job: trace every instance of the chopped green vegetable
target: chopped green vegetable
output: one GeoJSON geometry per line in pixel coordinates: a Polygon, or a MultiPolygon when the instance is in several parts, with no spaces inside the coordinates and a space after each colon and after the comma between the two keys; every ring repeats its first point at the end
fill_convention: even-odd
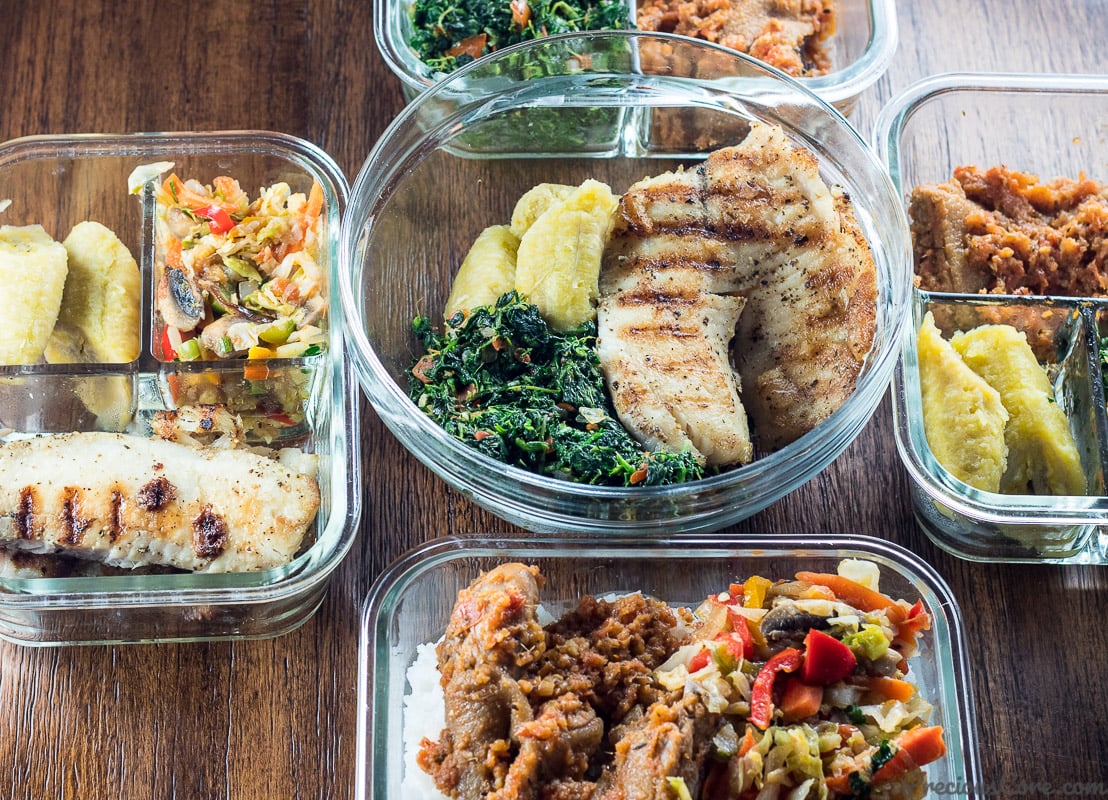
{"type": "Polygon", "coordinates": [[[884,656],[890,646],[890,641],[882,629],[876,625],[869,624],[864,626],[858,632],[846,634],[842,642],[857,654],[863,656],[871,661],[875,661],[884,656]]]}
{"type": "Polygon", "coordinates": [[[870,785],[859,772],[852,772],[849,777],[850,786],[854,797],[859,798],[869,798],[871,789],[870,785]]]}
{"type": "Polygon", "coordinates": [[[190,361],[198,359],[201,354],[197,338],[194,338],[183,341],[176,351],[176,356],[179,361],[190,361]]]}
{"type": "Polygon", "coordinates": [[[849,720],[854,724],[859,726],[866,723],[867,718],[864,712],[856,705],[853,704],[846,707],[846,714],[849,720]]]}
{"type": "Polygon", "coordinates": [[[551,331],[535,306],[525,302],[514,292],[508,292],[493,306],[478,307],[467,317],[460,313],[449,320],[445,334],[437,335],[426,318],[417,318],[412,325],[427,352],[408,372],[410,397],[451,435],[492,458],[538,473],[577,482],[612,485],[660,485],[702,478],[703,470],[692,453],[646,452],[620,424],[607,395],[595,347],[596,333],[594,322],[564,334],[551,331]]]}
{"type": "Polygon", "coordinates": [[[284,344],[295,329],[297,325],[291,317],[276,321],[258,331],[258,335],[261,340],[270,344],[284,344]]]}
{"type": "Polygon", "coordinates": [[[1101,375],[1104,388],[1105,396],[1108,397],[1108,337],[1104,337],[1099,340],[1099,357],[1102,370],[1101,375]]]}
{"type": "Polygon", "coordinates": [[[245,259],[234,256],[223,256],[223,263],[235,274],[243,278],[260,282],[264,278],[255,266],[245,259]]]}
{"type": "Polygon", "coordinates": [[[437,71],[449,72],[471,61],[476,57],[510,45],[548,35],[578,31],[629,28],[631,24],[627,6],[615,0],[530,0],[498,0],[416,0],[413,9],[413,34],[408,42],[428,66],[437,71]]]}
{"type": "Polygon", "coordinates": [[[678,800],[692,800],[691,794],[683,778],[679,777],[668,776],[666,779],[670,789],[678,800]]]}
{"type": "Polygon", "coordinates": [[[877,751],[872,758],[872,763],[871,774],[874,774],[892,758],[895,753],[892,745],[888,739],[882,741],[877,751]]]}

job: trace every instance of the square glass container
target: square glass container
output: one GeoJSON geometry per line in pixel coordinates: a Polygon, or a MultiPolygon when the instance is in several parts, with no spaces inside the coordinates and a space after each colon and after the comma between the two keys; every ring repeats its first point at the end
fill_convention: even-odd
{"type": "Polygon", "coordinates": [[[707,595],[756,573],[772,580],[791,577],[800,570],[832,571],[842,558],[864,558],[879,565],[882,591],[894,597],[921,599],[932,616],[932,630],[922,639],[920,653],[910,661],[910,675],[934,706],[931,724],[943,725],[948,755],[925,768],[929,783],[969,788],[969,798],[980,783],[976,729],[960,608],[943,580],[929,565],[898,545],[868,537],[833,535],[811,539],[801,548],[789,536],[731,536],[644,540],[452,537],[437,539],[415,549],[389,567],[376,581],[365,604],[360,635],[358,729],[356,796],[361,800],[394,800],[400,797],[403,774],[404,698],[411,690],[405,678],[419,645],[438,640],[444,631],[458,592],[483,572],[503,562],[516,561],[537,565],[547,579],[540,596],[542,604],[555,616],[575,606],[579,596],[640,591],[673,604],[696,607],[707,595]]]}
{"type": "MultiPolygon", "coordinates": [[[[877,80],[888,67],[896,50],[898,33],[894,0],[838,0],[836,4],[837,22],[835,31],[826,43],[832,67],[827,75],[799,79],[801,83],[844,113],[853,109],[858,95],[877,80]]],[[[374,17],[374,34],[378,49],[388,65],[401,80],[405,97],[410,100],[443,78],[444,74],[433,70],[420,60],[415,50],[408,44],[413,34],[412,10],[415,0],[375,0],[374,17]]],[[[637,0],[625,0],[630,21],[635,19],[638,6],[637,0]]]]}
{"type": "Polygon", "coordinates": [[[906,220],[886,171],[849,123],[815,95],[744,55],[685,37],[616,31],[537,39],[468,65],[409,104],[377,143],[360,170],[343,223],[340,278],[348,340],[360,383],[385,424],[417,458],[457,489],[503,519],[534,531],[626,534],[630,522],[641,532],[665,533],[713,530],[749,516],[789,493],[823,469],[859,434],[884,394],[897,357],[908,308],[910,252],[906,220]],[[644,177],[694,165],[710,150],[742,142],[754,122],[778,126],[790,140],[816,156],[824,183],[844,187],[874,258],[876,287],[875,332],[851,394],[828,418],[787,445],[734,469],[673,485],[613,486],[566,481],[498,461],[448,433],[410,398],[407,372],[424,353],[411,322],[422,315],[437,324],[458,266],[483,228],[509,220],[518,198],[530,187],[547,182],[579,185],[586,177],[606,182],[617,195],[644,177]],[[552,109],[572,121],[594,111],[628,113],[652,121],[659,112],[670,116],[673,133],[664,143],[646,127],[628,127],[611,153],[583,150],[555,155],[543,149],[547,142],[524,136],[531,125],[544,126],[552,109]],[[612,69],[592,58],[584,71],[503,82],[469,92],[470,77],[508,64],[567,64],[568,53],[601,52],[609,62],[623,53],[639,59],[637,70],[612,69]],[[734,82],[726,92],[719,84],[646,66],[653,56],[730,72],[734,82]],[[514,129],[521,151],[509,154],[501,138],[499,158],[470,157],[475,135],[514,129]]]}
{"type": "Polygon", "coordinates": [[[321,505],[303,545],[289,564],[260,572],[148,574],[142,570],[90,569],[73,564],[55,569],[8,569],[0,579],[0,637],[29,645],[267,637],[282,634],[304,622],[320,604],[331,574],[349,548],[356,530],[360,504],[356,388],[346,358],[334,272],[341,215],[349,190],[334,160],[308,142],[279,133],[239,130],[235,132],[44,136],[16,139],[0,145],[0,198],[12,201],[0,215],[0,225],[41,225],[60,242],[77,222],[94,219],[112,230],[136,257],[142,279],[140,356],[130,364],[39,364],[0,367],[0,436],[13,440],[38,434],[104,430],[149,436],[154,413],[193,403],[229,403],[244,416],[268,407],[257,398],[290,397],[295,408],[269,409],[273,413],[296,412],[303,422],[283,427],[276,440],[247,442],[299,447],[317,457],[321,505]],[[155,262],[153,189],[149,183],[134,197],[128,191],[129,174],[138,166],[168,160],[182,179],[194,177],[207,184],[218,175],[234,176],[250,196],[280,180],[306,193],[315,181],[322,188],[324,204],[318,257],[327,280],[328,343],[320,354],[292,359],[273,359],[246,375],[243,360],[176,362],[161,357],[152,314],[155,262]]]}
{"type": "MultiPolygon", "coordinates": [[[[909,474],[917,523],[936,544],[963,558],[987,561],[1044,561],[1062,563],[1108,563],[1108,498],[1104,498],[1108,445],[1103,377],[1097,341],[1108,332],[1103,320],[1108,299],[934,293],[913,289],[912,319],[894,380],[895,433],[900,454],[909,474]],[[1087,495],[1058,496],[1002,494],[980,491],[955,478],[936,461],[927,442],[923,419],[916,335],[926,311],[931,310],[944,336],[985,323],[1006,323],[1024,331],[1053,384],[1057,401],[1066,413],[1086,477],[1087,495]]],[[[1003,166],[1047,179],[1084,175],[1102,182],[1108,180],[1108,81],[1104,77],[984,74],[951,74],[932,77],[909,87],[882,110],[875,129],[875,144],[905,202],[916,185],[949,181],[957,166],[1003,166]]]]}

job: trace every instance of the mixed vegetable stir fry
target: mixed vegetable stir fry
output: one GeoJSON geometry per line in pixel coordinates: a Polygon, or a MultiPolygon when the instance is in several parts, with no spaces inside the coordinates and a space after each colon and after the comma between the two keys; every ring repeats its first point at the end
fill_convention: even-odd
{"type": "Polygon", "coordinates": [[[220,175],[209,186],[171,174],[157,190],[157,247],[158,251],[156,345],[162,360],[191,361],[241,358],[258,359],[303,357],[319,353],[327,340],[321,325],[327,310],[326,278],[317,261],[324,200],[321,186],[314,184],[309,194],[295,193],[282,181],[262,190],[252,202],[235,179],[220,175]]]}
{"type": "MultiPolygon", "coordinates": [[[[772,582],[757,575],[707,599],[694,614],[698,621],[695,642],[682,647],[656,671],[656,679],[670,690],[696,691],[723,721],[713,741],[714,756],[698,796],[704,798],[755,798],[766,786],[779,786],[787,797],[918,797],[926,788],[919,768],[945,755],[942,727],[927,724],[932,708],[907,678],[908,660],[917,650],[917,638],[932,622],[922,603],[892,599],[878,590],[878,566],[868,561],[845,560],[836,573],[799,572],[793,581],[772,582]]],[[[679,798],[683,787],[673,787],[679,798]]]]}
{"type": "Polygon", "coordinates": [[[691,453],[646,452],[619,423],[608,397],[595,348],[595,321],[563,334],[551,330],[535,305],[525,302],[513,291],[502,296],[494,306],[481,306],[466,314],[460,311],[448,320],[444,334],[437,334],[426,316],[415,319],[414,329],[427,352],[409,371],[409,397],[452,436],[493,458],[538,473],[579,482],[621,486],[677,483],[702,477],[703,469],[691,453]]]}

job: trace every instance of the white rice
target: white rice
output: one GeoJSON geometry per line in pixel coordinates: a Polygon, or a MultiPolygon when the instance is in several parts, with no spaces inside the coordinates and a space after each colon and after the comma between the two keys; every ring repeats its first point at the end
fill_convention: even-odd
{"type": "Polygon", "coordinates": [[[404,696],[403,727],[403,746],[404,754],[402,788],[401,796],[407,800],[446,800],[446,796],[437,790],[432,778],[419,767],[417,760],[421,740],[426,737],[437,742],[445,725],[445,706],[439,679],[436,642],[417,645],[416,658],[405,673],[410,693],[404,696]]]}

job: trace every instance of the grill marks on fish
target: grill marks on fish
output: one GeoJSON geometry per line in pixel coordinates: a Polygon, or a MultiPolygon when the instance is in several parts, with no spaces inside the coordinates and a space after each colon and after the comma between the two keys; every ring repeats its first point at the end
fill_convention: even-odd
{"type": "Polygon", "coordinates": [[[63,491],[64,498],[63,503],[63,520],[64,532],[61,539],[67,544],[74,546],[79,546],[83,534],[90,526],[90,521],[82,517],[81,506],[81,490],[76,487],[66,487],[63,491]]]}
{"type": "Polygon", "coordinates": [[[35,534],[34,524],[36,500],[36,490],[29,485],[19,490],[18,506],[15,512],[15,523],[17,534],[20,539],[29,540],[34,538],[35,534]]]}
{"type": "Polygon", "coordinates": [[[193,549],[200,558],[210,559],[218,557],[225,550],[228,534],[227,525],[221,516],[214,511],[210,505],[206,505],[193,523],[193,549]]]}
{"type": "Polygon", "coordinates": [[[0,444],[0,545],[37,553],[61,552],[124,568],[163,566],[196,571],[243,571],[267,569],[288,562],[296,554],[318,510],[321,496],[315,479],[268,457],[233,449],[199,448],[155,439],[100,432],[50,435],[0,444]]]}
{"type": "Polygon", "coordinates": [[[779,128],[756,124],[742,145],[715,152],[697,169],[666,174],[638,182],[623,196],[601,274],[598,352],[621,420],[643,443],[678,451],[692,443],[710,465],[746,464],[753,456],[747,412],[763,448],[777,449],[823,421],[849,396],[872,343],[876,317],[876,270],[870,250],[854,219],[849,199],[823,184],[814,155],[791,144],[779,128]],[[640,354],[674,348],[661,340],[666,328],[677,320],[686,345],[680,356],[698,368],[682,372],[669,368],[667,359],[646,359],[640,354]],[[642,326],[643,306],[653,306],[656,325],[642,326]]]}
{"type": "MultiPolygon", "coordinates": [[[[176,487],[165,477],[157,477],[141,487],[136,496],[139,507],[149,511],[160,511],[177,498],[176,487]]],[[[154,465],[156,469],[162,465],[154,465]]]]}
{"type": "MultiPolygon", "coordinates": [[[[121,491],[117,489],[110,490],[110,501],[109,499],[110,511],[108,521],[108,532],[109,542],[115,543],[123,531],[123,495],[121,491]]],[[[158,463],[157,468],[161,469],[162,465],[158,463]]]]}

